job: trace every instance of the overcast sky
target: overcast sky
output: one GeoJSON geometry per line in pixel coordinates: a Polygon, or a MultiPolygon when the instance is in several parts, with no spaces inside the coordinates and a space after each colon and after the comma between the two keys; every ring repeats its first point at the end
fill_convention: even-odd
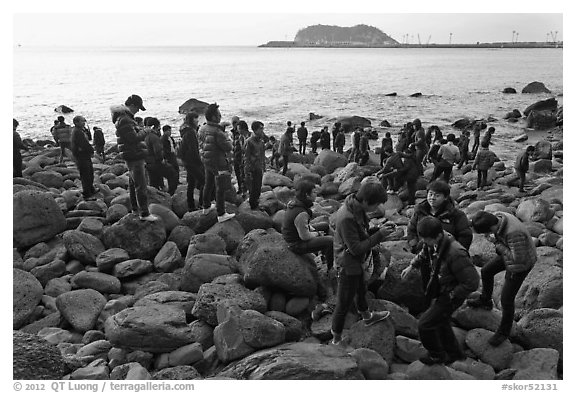
{"type": "Polygon", "coordinates": [[[150,45],[257,45],[272,40],[292,40],[299,29],[316,24],[351,26],[362,23],[377,27],[401,43],[407,33],[410,42],[417,43],[419,34],[421,42],[448,43],[452,32],[452,43],[465,43],[511,41],[514,30],[518,33],[516,39],[520,41],[542,41],[551,40],[550,32],[557,32],[557,40],[563,40],[563,19],[561,2],[546,7],[547,14],[520,1],[499,1],[484,0],[480,6],[473,9],[460,3],[412,0],[399,5],[373,5],[363,0],[357,0],[344,5],[342,1],[311,1],[290,0],[290,6],[279,7],[272,1],[265,2],[258,0],[200,2],[168,0],[149,2],[99,0],[90,6],[79,6],[78,2],[53,0],[42,2],[22,0],[13,6],[13,44],[30,45],[137,46],[150,45]]]}

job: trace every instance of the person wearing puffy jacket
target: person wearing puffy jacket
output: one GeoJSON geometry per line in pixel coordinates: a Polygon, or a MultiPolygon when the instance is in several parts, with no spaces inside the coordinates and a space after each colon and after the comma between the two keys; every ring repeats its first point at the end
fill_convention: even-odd
{"type": "Polygon", "coordinates": [[[198,202],[199,206],[203,206],[203,191],[205,180],[205,170],[200,156],[198,139],[197,135],[198,127],[198,114],[194,112],[190,112],[186,114],[184,122],[180,128],[180,133],[182,138],[180,154],[186,170],[187,178],[187,201],[188,211],[192,211],[196,210],[194,198],[194,190],[196,187],[199,191],[199,197],[198,202]]]}
{"type": "Polygon", "coordinates": [[[129,185],[130,199],[133,213],[139,210],[141,220],[150,221],[155,221],[159,218],[150,214],[148,206],[147,183],[145,171],[145,159],[147,155],[146,145],[144,141],[147,133],[138,127],[133,115],[141,110],[145,110],[141,96],[136,95],[132,95],[127,98],[124,105],[120,105],[111,107],[112,122],[115,123],[118,148],[121,156],[125,161],[129,171],[129,185]]]}
{"type": "Polygon", "coordinates": [[[500,272],[506,271],[500,299],[502,310],[502,319],[496,332],[488,341],[491,346],[499,346],[509,337],[512,327],[515,309],[515,297],[528,274],[537,261],[536,247],[528,230],[522,222],[512,214],[503,212],[489,213],[481,210],[472,219],[472,226],[475,232],[483,234],[492,234],[495,238],[496,251],[498,258],[485,264],[481,269],[482,287],[482,294],[477,298],[468,300],[467,304],[472,307],[491,310],[493,306],[492,298],[494,283],[494,276],[500,272]]]}
{"type": "Polygon", "coordinates": [[[83,116],[78,115],[73,118],[73,122],[74,126],[72,130],[71,143],[71,147],[79,173],[82,186],[82,193],[85,200],[94,200],[93,194],[97,192],[93,184],[94,178],[94,174],[92,160],[94,153],[94,149],[87,138],[84,132],[86,120],[83,116]]]}
{"type": "Polygon", "coordinates": [[[532,156],[535,150],[535,146],[529,145],[524,152],[522,152],[517,156],[515,164],[515,170],[520,180],[519,188],[519,192],[525,192],[524,187],[526,180],[526,173],[528,172],[529,168],[530,157],[532,156]]]}
{"type": "Polygon", "coordinates": [[[473,170],[477,169],[478,173],[477,182],[477,189],[481,189],[487,186],[487,177],[488,171],[494,164],[497,158],[494,152],[492,152],[489,148],[488,142],[482,142],[481,147],[477,152],[473,166],[473,170]]]}
{"type": "Polygon", "coordinates": [[[200,128],[199,132],[201,147],[201,156],[205,169],[205,183],[203,191],[203,202],[204,214],[209,209],[212,195],[215,188],[216,202],[216,209],[218,216],[218,221],[223,222],[233,218],[235,214],[226,213],[225,208],[225,193],[230,183],[231,171],[231,167],[227,155],[232,153],[233,147],[231,142],[224,131],[224,126],[220,124],[221,119],[221,115],[218,104],[214,103],[209,105],[206,110],[205,115],[207,122],[200,128]]]}
{"type": "Polygon", "coordinates": [[[413,269],[417,268],[424,264],[429,264],[432,268],[431,276],[426,286],[425,294],[431,305],[420,317],[418,323],[419,336],[423,346],[427,349],[428,353],[420,358],[421,362],[428,365],[443,363],[448,364],[465,358],[452,329],[451,322],[451,314],[463,304],[469,294],[476,290],[479,284],[479,275],[471,261],[468,253],[464,247],[454,239],[452,235],[443,230],[440,220],[434,217],[428,216],[419,221],[417,228],[418,234],[425,245],[418,255],[413,258],[408,267],[401,272],[401,279],[406,279],[413,269]]]}

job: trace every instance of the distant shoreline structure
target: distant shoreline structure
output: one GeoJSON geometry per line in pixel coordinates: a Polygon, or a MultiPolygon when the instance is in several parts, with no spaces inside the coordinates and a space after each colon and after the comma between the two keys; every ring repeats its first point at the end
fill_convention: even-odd
{"type": "Polygon", "coordinates": [[[512,48],[523,49],[542,48],[563,49],[563,42],[500,42],[486,43],[464,44],[388,44],[376,45],[357,43],[303,43],[292,41],[270,41],[265,44],[259,45],[258,48],[404,48],[408,49],[415,48],[485,48],[503,49],[512,48]]]}

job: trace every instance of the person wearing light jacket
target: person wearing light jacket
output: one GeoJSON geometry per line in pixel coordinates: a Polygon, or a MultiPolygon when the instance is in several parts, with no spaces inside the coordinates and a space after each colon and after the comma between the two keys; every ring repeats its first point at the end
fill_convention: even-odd
{"type": "Polygon", "coordinates": [[[155,221],[159,218],[149,213],[147,183],[145,171],[145,159],[147,155],[147,151],[145,142],[146,132],[139,128],[134,118],[134,114],[141,110],[145,110],[141,96],[136,95],[132,95],[127,98],[124,105],[120,105],[111,107],[112,122],[115,123],[118,148],[120,152],[120,157],[124,159],[127,165],[129,172],[129,189],[132,212],[140,211],[140,219],[147,221],[155,221]]]}
{"type": "Polygon", "coordinates": [[[338,271],[337,301],[332,320],[332,344],[340,344],[342,340],[342,333],[347,312],[355,300],[357,309],[364,321],[365,325],[369,326],[385,319],[390,315],[389,311],[368,311],[368,306],[366,298],[366,285],[363,264],[372,253],[372,248],[385,239],[391,231],[385,226],[378,228],[370,228],[367,213],[376,210],[381,203],[385,203],[387,199],[386,191],[380,182],[362,182],[357,193],[348,196],[341,207],[335,214],[334,249],[334,256],[338,271]]]}
{"type": "Polygon", "coordinates": [[[482,284],[482,292],[480,297],[468,300],[467,304],[472,307],[491,310],[493,306],[492,296],[494,284],[494,276],[501,271],[506,271],[504,282],[501,294],[502,318],[498,329],[488,342],[493,346],[499,346],[509,337],[513,322],[515,307],[515,297],[526,277],[537,261],[536,247],[528,230],[520,220],[511,214],[503,212],[490,213],[480,210],[472,219],[472,227],[477,233],[494,235],[496,243],[496,251],[499,257],[483,266],[481,270],[482,284]]]}
{"type": "Polygon", "coordinates": [[[413,269],[419,268],[423,264],[429,264],[432,268],[431,276],[427,284],[425,294],[431,305],[420,317],[418,323],[418,330],[421,343],[427,349],[428,353],[420,358],[421,362],[428,365],[443,363],[448,364],[465,358],[452,329],[450,322],[452,313],[463,304],[469,294],[476,290],[479,284],[479,276],[465,248],[455,240],[453,236],[444,230],[439,219],[429,216],[419,221],[417,227],[418,234],[425,245],[420,252],[401,273],[401,279],[406,279],[413,269]]]}

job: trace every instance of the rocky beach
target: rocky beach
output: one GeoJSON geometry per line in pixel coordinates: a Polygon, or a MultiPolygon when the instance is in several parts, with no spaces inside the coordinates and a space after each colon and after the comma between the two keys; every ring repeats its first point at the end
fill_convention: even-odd
{"type": "MultiPolygon", "coordinates": [[[[379,158],[373,150],[368,166],[348,162],[347,155],[328,150],[303,155],[293,154],[285,177],[270,166],[264,175],[259,211],[251,210],[248,202],[229,194],[225,209],[237,215],[232,219],[218,224],[216,210],[187,212],[185,172],[181,166],[179,187],[173,196],[148,186],[151,213],[162,218],[154,222],[142,221],[131,211],[126,163],[118,157],[115,143],[109,143],[106,162],[93,158],[97,200],[83,200],[79,175],[71,156],[59,164],[60,149],[47,140],[23,140],[30,150],[23,153],[23,177],[13,179],[13,379],[125,380],[261,379],[485,380],[563,379],[563,146],[562,109],[540,100],[531,110],[510,114],[509,120],[525,124],[526,134],[492,147],[500,159],[488,172],[488,189],[476,190],[476,173],[470,164],[454,170],[450,196],[469,218],[478,210],[513,213],[527,226],[537,247],[538,261],[525,280],[516,297],[516,316],[510,340],[495,348],[487,343],[502,317],[498,302],[505,273],[495,276],[494,309],[489,311],[462,306],[453,314],[453,328],[467,359],[444,365],[425,366],[418,359],[425,351],[418,338],[417,324],[424,298],[418,273],[401,282],[400,274],[413,257],[406,245],[406,228],[414,207],[405,205],[405,191],[391,195],[372,218],[373,224],[394,223],[396,229],[379,247],[382,264],[374,272],[369,284],[371,309],[391,311],[391,319],[366,327],[356,314],[349,313],[344,332],[344,345],[330,345],[331,314],[313,322],[309,314],[319,302],[315,295],[320,283],[328,289],[328,303],[335,303],[336,279],[312,253],[302,257],[291,252],[279,232],[287,202],[294,196],[294,182],[304,178],[317,184],[318,196],[312,208],[315,223],[329,223],[347,195],[358,190],[361,181],[379,171],[379,158]],[[529,144],[536,145],[535,159],[530,163],[525,194],[519,194],[513,159],[529,144]]],[[[477,270],[497,256],[494,245],[483,236],[475,234],[469,251],[477,270]]],[[[417,203],[426,197],[425,189],[433,169],[429,164],[418,182],[417,203]]],[[[463,119],[454,119],[454,129],[442,129],[445,135],[452,132],[458,135],[463,119]]]]}

